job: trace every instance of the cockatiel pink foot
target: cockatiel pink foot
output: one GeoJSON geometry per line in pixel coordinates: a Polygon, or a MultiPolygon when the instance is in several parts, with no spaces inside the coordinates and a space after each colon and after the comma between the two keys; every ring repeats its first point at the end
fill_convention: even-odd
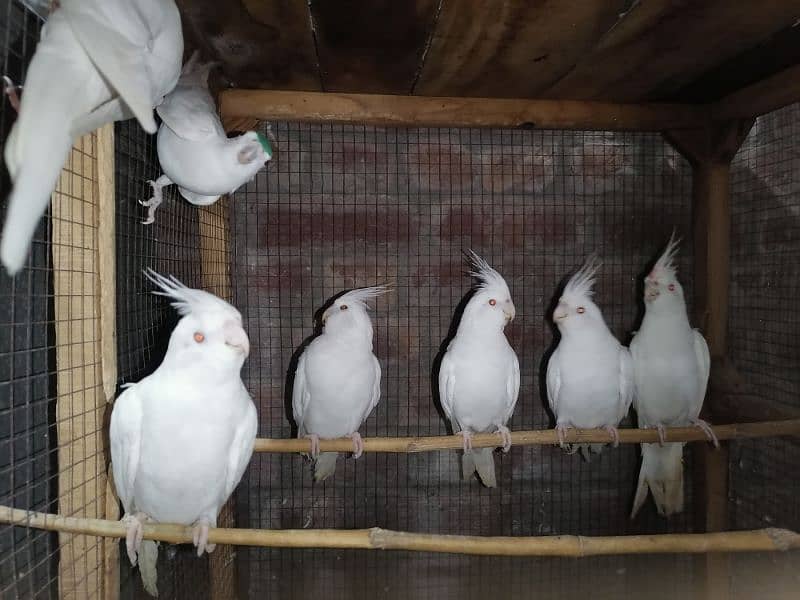
{"type": "Polygon", "coordinates": [[[320,453],[319,436],[315,434],[308,434],[303,436],[310,440],[310,456],[312,459],[316,459],[320,453]]]}
{"type": "Polygon", "coordinates": [[[472,451],[472,433],[466,429],[462,429],[459,433],[463,439],[463,452],[472,451]]]}
{"type": "Polygon", "coordinates": [[[619,446],[619,441],[620,441],[618,429],[612,425],[607,425],[602,428],[607,431],[612,438],[613,444],[612,444],[615,448],[619,446]]]}
{"type": "Polygon", "coordinates": [[[148,207],[148,212],[146,220],[141,222],[144,225],[148,225],[153,223],[155,219],[154,216],[157,209],[163,202],[163,187],[165,187],[172,184],[172,180],[163,175],[156,180],[148,180],[148,183],[151,187],[153,191],[152,197],[148,200],[139,200],[139,203],[143,206],[148,207]]]}
{"type": "Polygon", "coordinates": [[[714,432],[710,424],[702,419],[697,418],[690,420],[691,424],[697,427],[703,431],[709,440],[716,448],[720,447],[719,441],[714,432]]]}
{"type": "Polygon", "coordinates": [[[660,424],[656,426],[659,440],[659,445],[662,446],[664,445],[666,438],[666,428],[661,424],[660,424]]]}
{"type": "Polygon", "coordinates": [[[562,424],[558,424],[555,428],[560,447],[563,449],[565,445],[566,441],[566,435],[569,428],[567,425],[562,424]]]}
{"type": "Polygon", "coordinates": [[[138,513],[134,514],[125,514],[121,520],[127,526],[126,535],[126,548],[129,559],[132,565],[135,566],[138,560],[138,554],[140,550],[143,539],[143,525],[150,519],[145,513],[138,513]]]}
{"type": "Polygon", "coordinates": [[[507,454],[510,451],[512,444],[511,434],[509,428],[503,425],[497,427],[496,433],[500,435],[502,439],[502,451],[507,454]]]}
{"type": "Polygon", "coordinates": [[[364,446],[362,438],[359,432],[354,432],[349,436],[353,442],[353,458],[357,459],[363,454],[364,446]]]}
{"type": "Polygon", "coordinates": [[[197,556],[201,557],[204,552],[212,553],[216,547],[216,544],[208,542],[210,524],[208,520],[204,518],[198,521],[193,527],[193,543],[197,549],[197,556]]]}
{"type": "Polygon", "coordinates": [[[20,104],[19,96],[17,91],[23,87],[21,86],[16,86],[10,78],[6,76],[3,76],[3,92],[8,98],[11,105],[17,113],[19,112],[20,104]]]}

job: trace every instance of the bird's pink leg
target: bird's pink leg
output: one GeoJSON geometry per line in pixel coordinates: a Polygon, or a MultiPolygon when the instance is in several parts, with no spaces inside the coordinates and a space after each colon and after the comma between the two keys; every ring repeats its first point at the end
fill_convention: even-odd
{"type": "Polygon", "coordinates": [[[166,175],[162,175],[156,181],[150,180],[148,181],[153,191],[152,197],[148,200],[139,200],[139,203],[143,206],[148,207],[148,212],[146,220],[141,223],[147,225],[154,223],[154,216],[157,209],[163,201],[163,188],[173,183],[166,175]]]}
{"type": "Polygon", "coordinates": [[[658,435],[659,441],[659,445],[662,446],[664,445],[666,438],[666,429],[663,424],[658,424],[656,428],[657,428],[658,435]]]}
{"type": "Polygon", "coordinates": [[[310,440],[310,455],[312,459],[316,459],[320,452],[319,439],[318,435],[314,434],[308,434],[304,436],[310,440]]]}
{"type": "Polygon", "coordinates": [[[463,439],[463,452],[472,451],[472,433],[466,429],[462,429],[459,433],[463,439]]]}
{"type": "Polygon", "coordinates": [[[16,86],[10,78],[6,76],[2,77],[4,83],[3,92],[8,98],[11,105],[17,113],[19,112],[20,102],[17,90],[22,88],[20,86],[16,86]]]}
{"type": "Polygon", "coordinates": [[[696,418],[690,420],[691,424],[701,429],[716,448],[720,447],[719,441],[714,432],[710,424],[702,419],[696,418]]]}
{"type": "Polygon", "coordinates": [[[608,432],[611,437],[613,441],[613,447],[618,447],[620,439],[618,430],[615,426],[611,425],[607,425],[602,428],[608,432]]]}
{"type": "Polygon", "coordinates": [[[503,425],[498,425],[496,432],[501,436],[502,440],[502,450],[504,453],[508,453],[512,445],[511,433],[507,426],[503,425]]]}
{"type": "Polygon", "coordinates": [[[358,459],[363,453],[364,448],[363,441],[361,437],[359,432],[354,432],[349,436],[353,442],[353,458],[358,459]]]}
{"type": "Polygon", "coordinates": [[[197,548],[197,556],[201,557],[204,552],[212,553],[217,545],[213,543],[208,543],[209,531],[211,525],[208,519],[202,518],[193,525],[193,543],[197,548]]]}
{"type": "Polygon", "coordinates": [[[566,442],[566,435],[569,428],[567,425],[560,423],[556,425],[556,431],[559,443],[559,446],[563,449],[566,442]]]}
{"type": "Polygon", "coordinates": [[[143,524],[150,519],[145,513],[128,514],[124,515],[121,521],[126,524],[127,528],[126,533],[126,548],[128,556],[132,566],[136,566],[138,559],[138,553],[140,549],[143,538],[143,524]]]}

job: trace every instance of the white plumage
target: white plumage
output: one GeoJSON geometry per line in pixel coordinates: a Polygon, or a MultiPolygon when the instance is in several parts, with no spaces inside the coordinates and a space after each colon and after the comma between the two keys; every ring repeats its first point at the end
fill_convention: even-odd
{"type": "Polygon", "coordinates": [[[697,425],[716,443],[716,439],[708,424],[699,419],[706,391],[710,368],[710,358],[707,345],[702,335],[690,327],[682,287],[678,281],[674,258],[679,245],[673,234],[665,250],[645,280],[644,296],[646,311],[643,321],[630,346],[634,365],[636,396],[634,403],[640,427],[657,427],[662,444],[642,444],[642,463],[631,517],[635,516],[645,501],[649,488],[660,514],[667,516],[683,510],[683,492],[682,443],[663,444],[664,427],[697,425]]]}
{"type": "MultiPolygon", "coordinates": [[[[546,376],[549,405],[556,419],[556,428],[563,448],[566,428],[606,428],[618,444],[618,435],[616,427],[629,411],[633,394],[633,371],[631,357],[627,349],[621,345],[607,326],[600,310],[592,300],[594,281],[600,263],[592,258],[568,280],[552,318],[561,335],[558,346],[549,359],[546,376]]],[[[590,451],[601,452],[603,444],[581,444],[567,449],[571,453],[579,449],[588,461],[590,451]]]]}
{"type": "Polygon", "coordinates": [[[519,393],[520,375],[518,358],[505,337],[504,326],[515,317],[515,309],[508,286],[502,276],[484,260],[472,252],[469,257],[473,276],[477,282],[473,295],[465,307],[456,335],[450,342],[441,362],[439,373],[439,395],[442,407],[454,430],[463,436],[464,448],[462,473],[465,480],[476,472],[486,487],[496,487],[496,477],[492,448],[471,449],[471,434],[478,432],[498,432],[503,438],[503,449],[506,453],[511,447],[510,433],[506,425],[513,413],[519,393]]]}
{"type": "Polygon", "coordinates": [[[155,211],[163,200],[163,188],[173,184],[178,185],[180,194],[192,204],[203,206],[213,204],[221,195],[231,193],[254,177],[272,157],[272,149],[266,137],[252,130],[234,138],[227,137],[208,89],[208,76],[213,63],[199,64],[199,56],[196,51],[184,67],[178,84],[156,109],[163,122],[158,131],[157,144],[158,157],[163,173],[157,180],[149,182],[153,189],[153,198],[140,203],[149,208],[145,224],[153,223],[155,211]]]}
{"type": "Polygon", "coordinates": [[[258,423],[255,407],[240,378],[240,370],[250,348],[238,310],[210,293],[186,287],[176,280],[149,272],[148,276],[161,290],[155,293],[170,297],[182,318],[171,335],[166,356],[156,371],[125,390],[115,402],[110,425],[111,453],[116,490],[125,510],[124,521],[128,524],[127,549],[132,565],[139,559],[142,578],[148,592],[157,596],[155,565],[157,553],[155,543],[141,540],[142,524],[148,520],[195,525],[194,541],[199,555],[215,547],[207,542],[209,527],[215,527],[218,513],[240,480],[252,454],[258,423]]]}
{"type": "Polygon", "coordinates": [[[373,351],[373,328],[367,309],[367,301],[388,291],[386,287],[379,286],[352,290],[338,297],[322,316],[323,329],[321,334],[312,341],[300,356],[294,378],[292,399],[293,413],[300,438],[305,437],[311,440],[311,455],[315,462],[315,480],[321,481],[334,473],[338,453],[332,452],[319,453],[319,439],[353,438],[354,458],[359,458],[364,448],[358,429],[377,405],[380,397],[381,366],[373,351]]]}
{"type": "Polygon", "coordinates": [[[13,184],[0,247],[0,260],[11,275],[23,266],[33,233],[48,204],[60,172],[75,139],[107,123],[135,116],[145,130],[153,134],[157,130],[152,110],[175,85],[179,77],[183,46],[180,17],[173,0],[61,0],[60,7],[53,11],[42,29],[41,39],[28,69],[18,116],[6,142],[4,156],[13,184]]]}

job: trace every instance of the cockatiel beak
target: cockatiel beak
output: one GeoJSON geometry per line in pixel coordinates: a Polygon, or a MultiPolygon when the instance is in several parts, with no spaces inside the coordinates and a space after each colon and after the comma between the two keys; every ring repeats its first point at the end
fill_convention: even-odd
{"type": "Polygon", "coordinates": [[[224,337],[226,345],[241,351],[245,357],[249,356],[250,346],[248,336],[240,324],[235,321],[228,321],[224,324],[223,329],[224,337]]]}
{"type": "Polygon", "coordinates": [[[659,296],[660,292],[657,284],[655,280],[650,277],[645,279],[644,298],[646,302],[651,302],[659,296]]]}
{"type": "Polygon", "coordinates": [[[515,308],[513,304],[509,302],[507,306],[503,310],[505,317],[507,322],[512,322],[515,317],[516,311],[515,313],[515,308]]]}
{"type": "Polygon", "coordinates": [[[559,303],[556,309],[553,314],[554,321],[558,322],[563,320],[567,318],[568,314],[568,309],[563,303],[559,303]]]}

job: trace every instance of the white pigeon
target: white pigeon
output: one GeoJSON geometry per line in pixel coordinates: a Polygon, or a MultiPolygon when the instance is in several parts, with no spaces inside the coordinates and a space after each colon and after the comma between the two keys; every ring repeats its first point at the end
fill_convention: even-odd
{"type": "Polygon", "coordinates": [[[165,358],[154,373],[127,387],[114,404],[110,427],[111,453],[115,486],[125,512],[123,520],[128,526],[126,546],[132,565],[139,560],[142,579],[148,592],[156,596],[156,542],[142,540],[143,524],[149,520],[194,526],[194,541],[198,556],[216,546],[208,543],[209,528],[215,526],[218,514],[240,480],[252,454],[258,423],[256,409],[240,377],[240,370],[249,352],[249,340],[243,328],[241,315],[234,307],[210,293],[186,287],[174,278],[167,278],[150,271],[146,275],[161,289],[154,293],[174,299],[173,305],[182,317],[172,333],[165,358]]]}
{"type": "Polygon", "coordinates": [[[272,157],[272,148],[266,136],[252,130],[234,138],[228,138],[217,113],[216,106],[208,88],[208,76],[215,63],[199,64],[199,52],[195,52],[184,67],[179,83],[156,109],[163,122],[159,129],[157,140],[158,157],[163,173],[157,180],[149,182],[153,190],[153,196],[140,204],[148,207],[148,215],[143,224],[153,223],[155,210],[163,201],[163,188],[173,184],[178,185],[180,194],[190,203],[200,206],[212,205],[221,195],[231,193],[254,177],[272,157]]]}
{"type": "Polygon", "coordinates": [[[367,309],[367,301],[389,291],[384,285],[356,289],[340,295],[322,315],[322,333],[309,344],[298,360],[293,386],[292,402],[294,419],[298,428],[298,438],[310,438],[311,456],[315,461],[314,476],[316,481],[322,481],[334,473],[338,452],[319,452],[319,440],[349,437],[353,440],[353,458],[359,458],[363,451],[363,443],[358,429],[377,405],[380,397],[381,366],[373,351],[373,328],[367,309]]]}
{"type": "MultiPolygon", "coordinates": [[[[549,405],[556,419],[556,428],[561,446],[565,447],[564,441],[567,428],[604,428],[611,434],[615,447],[619,442],[617,426],[629,411],[634,388],[632,360],[629,351],[623,347],[609,329],[598,306],[592,300],[595,276],[600,264],[591,257],[567,282],[553,315],[553,320],[559,330],[561,338],[548,363],[546,377],[549,405]]],[[[599,453],[605,444],[579,444],[566,448],[571,454],[579,449],[587,461],[591,451],[599,453]]]]}
{"type": "Polygon", "coordinates": [[[22,267],[35,229],[49,202],[60,173],[75,139],[107,123],[135,116],[149,134],[157,130],[152,110],[174,86],[178,80],[183,49],[180,15],[173,0],[62,0],[42,29],[41,38],[28,69],[18,117],[5,144],[5,161],[13,184],[0,245],[0,259],[11,276],[22,267]]]}
{"type": "Polygon", "coordinates": [[[710,368],[709,350],[701,333],[690,326],[682,288],[677,279],[674,258],[679,245],[673,234],[666,248],[646,278],[644,290],[645,314],[643,321],[630,346],[634,366],[635,386],[634,406],[638,416],[639,428],[658,428],[661,444],[642,444],[642,461],[631,518],[635,516],[651,490],[659,513],[665,517],[683,510],[683,476],[682,457],[683,443],[664,444],[664,427],[699,426],[714,443],[718,444],[713,431],[707,423],[699,418],[705,396],[710,368]]]}
{"type": "Polygon", "coordinates": [[[511,417],[517,401],[520,383],[519,359],[505,337],[504,328],[515,316],[515,308],[506,282],[500,274],[474,252],[469,252],[468,259],[472,275],[476,281],[474,292],[465,307],[455,336],[450,342],[442,359],[439,372],[439,394],[442,407],[454,430],[463,437],[463,452],[462,473],[465,480],[476,472],[485,486],[496,487],[495,467],[492,448],[473,449],[471,439],[472,433],[495,432],[502,436],[504,453],[511,448],[511,434],[506,424],[511,417]]]}

